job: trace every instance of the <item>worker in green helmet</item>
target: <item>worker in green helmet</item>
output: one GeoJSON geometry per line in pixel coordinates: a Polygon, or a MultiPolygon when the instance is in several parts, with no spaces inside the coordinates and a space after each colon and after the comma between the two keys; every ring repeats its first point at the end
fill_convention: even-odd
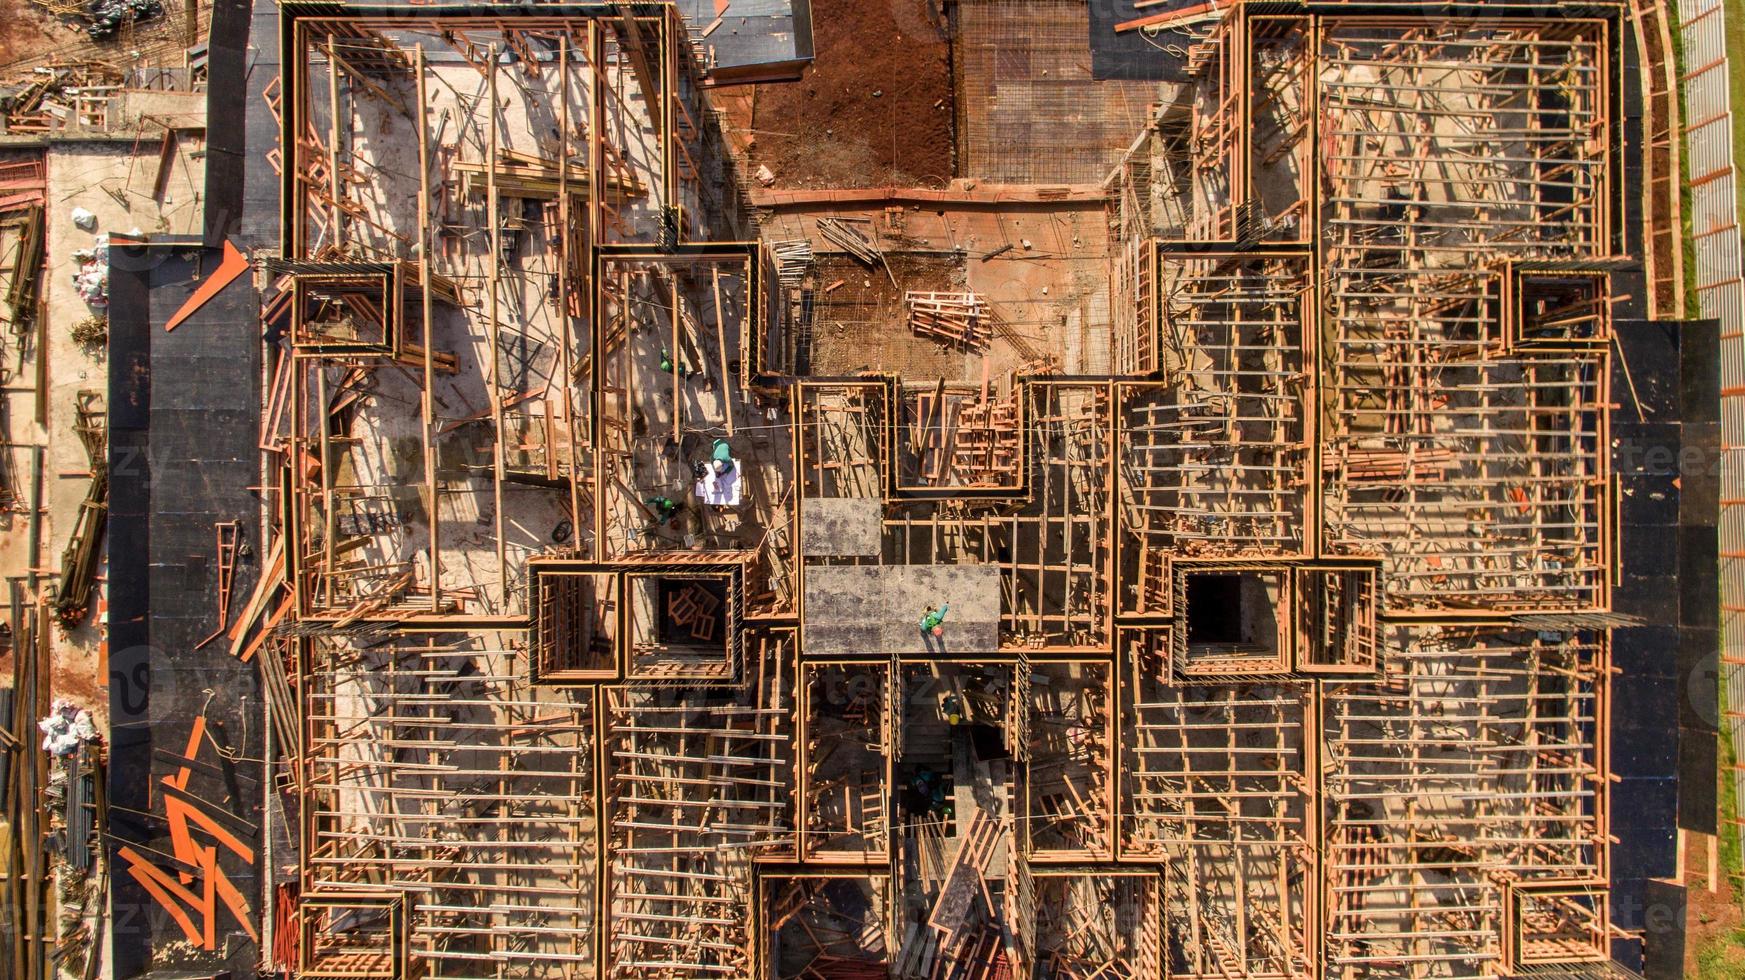
{"type": "Polygon", "coordinates": [[[664,525],[670,522],[677,514],[680,508],[678,503],[664,496],[648,497],[644,502],[654,514],[658,525],[664,525]]]}
{"type": "Polygon", "coordinates": [[[929,605],[920,621],[920,628],[922,633],[940,637],[943,633],[942,624],[950,607],[947,602],[936,608],[929,605]]]}
{"type": "Polygon", "coordinates": [[[660,352],[659,368],[662,372],[676,375],[682,379],[688,379],[702,373],[700,370],[693,370],[683,367],[677,359],[667,349],[662,348],[660,352]]]}

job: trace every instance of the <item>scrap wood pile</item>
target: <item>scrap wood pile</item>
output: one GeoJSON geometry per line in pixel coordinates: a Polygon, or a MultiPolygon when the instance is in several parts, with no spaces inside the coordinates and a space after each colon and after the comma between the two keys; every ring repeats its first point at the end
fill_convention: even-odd
{"type": "Polygon", "coordinates": [[[785,287],[797,287],[801,284],[812,263],[813,253],[810,241],[805,239],[771,242],[779,283],[785,287]]]}
{"type": "Polygon", "coordinates": [[[101,128],[106,119],[109,99],[120,90],[125,77],[123,72],[106,63],[97,61],[55,62],[35,68],[22,77],[0,83],[0,132],[12,134],[35,134],[79,128],[101,128]]]}
{"type": "Polygon", "coordinates": [[[984,351],[988,346],[992,331],[992,324],[987,303],[974,292],[931,292],[909,291],[905,295],[909,326],[916,335],[937,340],[949,346],[984,351]]]}
{"type": "Polygon", "coordinates": [[[830,217],[820,217],[816,223],[819,232],[825,239],[868,267],[873,267],[883,260],[883,253],[865,234],[842,219],[830,217]]]}
{"type": "MultiPolygon", "coordinates": [[[[586,195],[591,179],[591,170],[586,166],[571,161],[567,174],[561,174],[558,161],[513,149],[499,148],[494,186],[505,196],[518,198],[555,199],[560,191],[560,175],[566,182],[564,189],[571,195],[586,195]]],[[[462,191],[469,196],[480,197],[485,195],[489,181],[490,164],[483,161],[455,160],[449,168],[460,175],[462,191]]],[[[632,175],[613,172],[608,175],[606,187],[625,196],[640,197],[646,194],[646,186],[632,175]]]]}
{"type": "Polygon", "coordinates": [[[707,642],[714,640],[716,626],[716,611],[720,601],[699,586],[692,585],[670,597],[668,601],[668,617],[675,624],[688,630],[693,640],[707,642]]]}
{"type": "Polygon", "coordinates": [[[22,335],[35,321],[41,271],[44,263],[46,178],[44,160],[38,157],[28,160],[0,163],[0,305],[0,316],[15,335],[22,335]]]}

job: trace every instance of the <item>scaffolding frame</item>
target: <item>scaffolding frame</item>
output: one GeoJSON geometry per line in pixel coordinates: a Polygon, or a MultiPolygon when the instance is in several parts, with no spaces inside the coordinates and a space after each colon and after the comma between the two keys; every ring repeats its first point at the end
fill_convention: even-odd
{"type": "Polygon", "coordinates": [[[276,559],[232,637],[236,650],[288,651],[304,949],[335,977],[421,975],[436,980],[1049,975],[1150,978],[1475,977],[1598,958],[1614,938],[1606,908],[1610,593],[1617,565],[1606,412],[1617,233],[1611,21],[1582,17],[1455,19],[1266,13],[1239,2],[1187,54],[1191,81],[1161,103],[1107,181],[1111,376],[1060,377],[1043,361],[984,378],[794,377],[790,313],[806,303],[757,229],[682,23],[670,4],[601,4],[389,18],[286,6],[284,261],[271,266],[263,321],[288,340],[273,352],[261,444],[275,462],[276,559]],[[800,648],[807,566],[997,566],[998,640],[988,651],[819,655],[800,648]],[[877,553],[800,555],[802,500],[855,499],[877,514],[877,553]],[[905,797],[951,695],[965,731],[950,813],[919,817],[905,797]],[[690,469],[725,438],[749,490],[744,505],[696,504],[690,469]],[[380,148],[405,123],[416,166],[380,148]]]}

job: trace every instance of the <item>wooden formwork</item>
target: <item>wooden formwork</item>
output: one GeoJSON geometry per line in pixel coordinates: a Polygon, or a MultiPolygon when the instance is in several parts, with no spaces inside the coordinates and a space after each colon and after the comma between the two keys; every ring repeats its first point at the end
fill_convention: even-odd
{"type": "Polygon", "coordinates": [[[1045,975],[1084,980],[1112,971],[1135,980],[1158,980],[1170,974],[1164,955],[1166,919],[1162,877],[1154,870],[1118,870],[1061,867],[1038,869],[1033,877],[1036,913],[1035,960],[1045,975]]]}
{"type": "MultiPolygon", "coordinates": [[[[1457,960],[1500,970],[1511,943],[1547,957],[1567,955],[1562,926],[1546,927],[1546,910],[1564,885],[1605,880],[1607,821],[1605,759],[1607,650],[1603,637],[1508,628],[1409,627],[1391,636],[1386,676],[1379,682],[1328,687],[1319,720],[1329,752],[1323,768],[1321,806],[1326,821],[1324,850],[1328,935],[1325,960],[1328,971],[1409,970],[1457,960]],[[1527,900],[1525,934],[1516,889],[1528,895],[1544,888],[1544,909],[1527,900]],[[1545,944],[1535,943],[1534,929],[1544,929],[1545,944]]],[[[1597,946],[1590,930],[1576,960],[1588,958],[1597,946]]]]}
{"type": "Polygon", "coordinates": [[[527,686],[524,656],[510,647],[488,647],[487,635],[409,634],[385,644],[326,639],[309,640],[300,674],[305,754],[297,766],[302,822],[301,856],[306,900],[327,891],[405,897],[405,958],[427,977],[470,977],[480,962],[561,962],[580,974],[596,963],[593,931],[599,895],[596,790],[599,757],[593,692],[536,691],[527,686]],[[523,945],[527,935],[550,937],[536,950],[523,945]],[[470,690],[457,692],[456,677],[470,690]]]}
{"type": "Polygon", "coordinates": [[[901,685],[888,660],[801,664],[799,703],[801,725],[808,733],[799,750],[800,778],[798,816],[801,858],[814,863],[874,866],[889,863],[891,851],[889,801],[886,794],[900,747],[902,706],[901,685]]]}
{"type": "MultiPolygon", "coordinates": [[[[1480,975],[1589,959],[1607,943],[1607,637],[1557,617],[1606,616],[1615,561],[1606,443],[1614,228],[1607,21],[1511,18],[1475,21],[1258,13],[1241,3],[1187,56],[1194,77],[1109,179],[1114,377],[787,378],[786,294],[744,214],[676,17],[660,4],[386,22],[296,14],[287,42],[287,240],[292,261],[390,269],[399,325],[366,351],[291,344],[276,366],[262,442],[283,464],[287,644],[295,646],[304,884],[404,901],[407,961],[435,980],[510,975],[631,978],[1004,975],[1254,978],[1480,975]],[[800,645],[805,564],[986,564],[1000,569],[998,648],[967,654],[806,656],[800,645]],[[347,134],[398,113],[414,117],[418,178],[379,177],[432,203],[412,223],[373,206],[369,149],[347,134]],[[751,504],[668,519],[660,499],[691,494],[688,468],[719,437],[750,463],[751,504]],[[801,500],[864,501],[873,553],[799,555],[801,500]],[[900,810],[923,757],[949,750],[973,787],[923,819],[900,810]],[[484,94],[453,103],[478,131],[453,143],[433,81],[452,70],[484,94]],[[532,89],[546,99],[558,136],[532,140],[498,111],[532,89]],[[976,682],[922,696],[916,680],[976,682]]],[[[273,321],[305,337],[292,284],[273,321]]]]}
{"type": "Polygon", "coordinates": [[[1167,663],[1168,637],[1157,643],[1135,635],[1125,645],[1119,668],[1122,674],[1119,848],[1123,858],[1162,863],[1171,955],[1186,962],[1187,976],[1296,976],[1306,972],[1313,934],[1313,906],[1303,881],[1312,865],[1310,776],[1312,687],[1298,681],[1223,683],[1173,679],[1167,663]]]}
{"type": "Polygon", "coordinates": [[[1116,671],[1107,661],[1048,661],[1022,667],[1032,677],[1028,683],[1028,758],[1022,774],[1022,850],[1031,864],[1110,861],[1114,859],[1114,827],[1119,798],[1118,780],[1111,778],[1116,766],[1116,671]]]}
{"type": "Polygon", "coordinates": [[[611,963],[616,974],[745,974],[749,969],[752,862],[798,854],[792,809],[794,678],[790,659],[775,654],[758,659],[738,696],[725,702],[680,690],[632,685],[606,693],[608,804],[612,817],[604,860],[610,868],[605,894],[611,963]]]}

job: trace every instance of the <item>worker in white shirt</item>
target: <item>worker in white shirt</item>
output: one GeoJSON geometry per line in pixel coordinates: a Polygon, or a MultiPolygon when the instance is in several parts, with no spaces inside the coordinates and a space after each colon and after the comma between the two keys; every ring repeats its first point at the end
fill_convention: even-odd
{"type": "Polygon", "coordinates": [[[733,472],[736,464],[732,457],[730,447],[727,441],[722,439],[714,439],[712,457],[709,463],[705,464],[703,479],[708,492],[712,495],[717,492],[717,482],[733,472]]]}

